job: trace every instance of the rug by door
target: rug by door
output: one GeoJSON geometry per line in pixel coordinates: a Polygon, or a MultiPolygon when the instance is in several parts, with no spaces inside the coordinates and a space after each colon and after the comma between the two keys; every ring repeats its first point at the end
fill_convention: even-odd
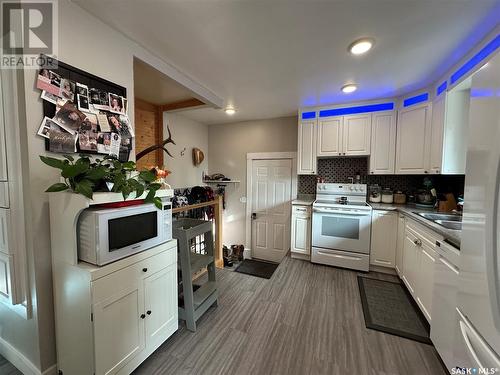
{"type": "Polygon", "coordinates": [[[251,259],[244,259],[240,264],[234,271],[246,274],[263,278],[270,279],[275,271],[279,265],[279,263],[269,262],[260,261],[251,259]]]}
{"type": "Polygon", "coordinates": [[[360,276],[358,276],[358,282],[366,327],[372,329],[403,337],[428,344],[432,344],[429,335],[430,327],[426,320],[405,288],[401,283],[381,280],[360,276]]]}

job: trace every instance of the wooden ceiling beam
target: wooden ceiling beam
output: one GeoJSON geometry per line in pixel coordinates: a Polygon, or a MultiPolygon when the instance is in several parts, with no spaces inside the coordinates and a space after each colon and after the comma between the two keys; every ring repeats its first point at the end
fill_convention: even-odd
{"type": "Polygon", "coordinates": [[[205,105],[205,103],[196,98],[191,98],[189,99],[188,99],[171,103],[164,104],[159,106],[161,109],[161,111],[169,111],[188,108],[192,107],[196,107],[200,106],[205,105]]]}

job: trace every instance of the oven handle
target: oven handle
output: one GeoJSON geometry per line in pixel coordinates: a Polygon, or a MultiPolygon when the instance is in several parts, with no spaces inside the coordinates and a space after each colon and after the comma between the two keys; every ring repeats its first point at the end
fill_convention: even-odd
{"type": "Polygon", "coordinates": [[[371,216],[371,212],[363,212],[365,213],[347,211],[335,210],[326,209],[314,208],[313,211],[314,212],[320,213],[337,214],[355,216],[371,216]]]}

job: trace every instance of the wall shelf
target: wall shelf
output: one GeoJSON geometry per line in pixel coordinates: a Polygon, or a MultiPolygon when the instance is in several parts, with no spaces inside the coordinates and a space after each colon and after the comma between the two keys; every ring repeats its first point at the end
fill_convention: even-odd
{"type": "Polygon", "coordinates": [[[240,180],[205,180],[202,182],[209,184],[221,184],[240,183],[240,180]]]}

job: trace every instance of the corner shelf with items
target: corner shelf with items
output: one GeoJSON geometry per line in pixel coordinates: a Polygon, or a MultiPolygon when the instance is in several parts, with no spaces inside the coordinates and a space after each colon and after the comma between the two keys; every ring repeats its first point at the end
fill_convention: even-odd
{"type": "MultiPolygon", "coordinates": [[[[85,209],[98,204],[121,202],[125,199],[118,193],[95,193],[93,200],[71,192],[49,193],[51,233],[57,359],[59,374],[129,374],[178,329],[177,296],[177,241],[173,240],[100,267],[78,260],[77,243],[77,224],[80,213],[85,209]]],[[[157,196],[164,198],[173,197],[173,190],[158,190],[157,196]]],[[[137,198],[132,194],[128,200],[145,198],[146,194],[137,198]]]]}

